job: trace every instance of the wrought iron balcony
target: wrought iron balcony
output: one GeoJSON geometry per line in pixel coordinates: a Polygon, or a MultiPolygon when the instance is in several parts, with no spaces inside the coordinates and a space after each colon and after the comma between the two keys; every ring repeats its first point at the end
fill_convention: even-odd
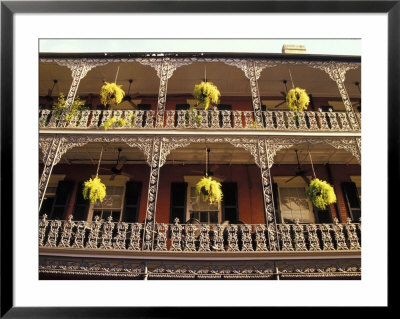
{"type": "MultiPolygon", "coordinates": [[[[63,128],[95,129],[104,128],[105,123],[113,119],[113,123],[107,128],[112,130],[119,129],[208,129],[245,130],[264,129],[274,131],[287,131],[352,132],[360,132],[353,128],[347,112],[336,112],[308,111],[302,112],[280,111],[262,111],[262,123],[257,123],[253,111],[240,111],[214,110],[180,111],[169,110],[165,111],[164,123],[156,124],[157,115],[155,111],[121,110],[89,110],[81,111],[71,114],[48,110],[39,110],[39,127],[52,129],[63,128]]],[[[361,123],[361,113],[355,113],[359,123],[361,123]]]]}
{"type": "MultiPolygon", "coordinates": [[[[174,224],[167,224],[159,223],[155,225],[151,251],[157,252],[175,253],[184,255],[188,253],[199,254],[216,254],[229,255],[237,253],[255,254],[260,253],[309,253],[342,252],[346,251],[361,252],[361,223],[352,223],[350,219],[344,225],[336,220],[333,224],[301,224],[297,221],[293,224],[278,224],[278,230],[279,252],[273,245],[269,245],[269,230],[263,224],[217,224],[213,225],[205,224],[182,224],[176,219],[174,224]]],[[[54,249],[62,251],[67,250],[97,251],[101,253],[116,251],[135,254],[143,251],[143,231],[144,225],[140,223],[113,222],[110,218],[106,221],[96,219],[90,222],[86,221],[73,221],[71,216],[68,221],[52,220],[47,220],[45,214],[39,222],[39,245],[41,250],[54,249]]]]}

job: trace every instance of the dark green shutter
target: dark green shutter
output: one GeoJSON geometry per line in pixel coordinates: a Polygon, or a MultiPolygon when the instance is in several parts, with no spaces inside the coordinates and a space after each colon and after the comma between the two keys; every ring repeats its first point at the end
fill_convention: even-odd
{"type": "Polygon", "coordinates": [[[151,104],[138,104],[137,109],[140,110],[147,111],[151,110],[151,104]]]}
{"type": "MultiPolygon", "coordinates": [[[[227,104],[220,104],[217,106],[218,110],[223,111],[225,110],[232,111],[232,110],[232,106],[227,104]]],[[[223,116],[221,111],[219,115],[219,119],[220,127],[224,126],[223,125],[223,116]]],[[[232,112],[231,113],[231,124],[233,123],[232,120],[232,112]]]]}
{"type": "MultiPolygon", "coordinates": [[[[177,111],[183,110],[188,110],[190,109],[190,105],[188,104],[176,104],[175,109],[177,111]]],[[[176,111],[175,115],[175,127],[177,127],[178,115],[178,114],[176,111]]],[[[189,115],[187,113],[185,116],[186,121],[190,120],[189,119],[189,115]]]]}
{"type": "Polygon", "coordinates": [[[51,219],[63,220],[65,217],[66,211],[70,198],[74,183],[71,181],[60,181],[58,184],[51,214],[48,218],[51,219]]]}
{"type": "MultiPolygon", "coordinates": [[[[320,108],[322,112],[326,112],[324,113],[330,112],[330,110],[334,111],[333,107],[329,105],[326,105],[318,107],[320,108]]],[[[329,129],[330,127],[331,129],[331,122],[329,117],[326,113],[325,116],[329,129]]]]}
{"type": "Polygon", "coordinates": [[[83,197],[83,181],[80,181],[78,187],[75,201],[74,208],[72,215],[73,215],[73,220],[80,221],[86,220],[87,218],[87,214],[90,202],[89,200],[85,200],[83,197]]]}
{"type": "Polygon", "coordinates": [[[237,223],[239,214],[238,213],[238,206],[237,187],[237,183],[233,182],[223,182],[222,185],[223,198],[222,205],[222,221],[224,221],[228,220],[230,223],[235,224],[237,223]]]}
{"type": "Polygon", "coordinates": [[[317,224],[332,223],[332,216],[330,206],[327,206],[325,210],[320,209],[314,206],[313,207],[314,213],[316,220],[316,222],[317,224]]]}
{"type": "Polygon", "coordinates": [[[359,220],[361,216],[361,205],[358,192],[355,183],[351,182],[344,182],[342,183],[342,187],[345,197],[347,206],[350,213],[350,216],[353,222],[359,222],[359,220]]]}
{"type": "Polygon", "coordinates": [[[277,183],[273,183],[273,188],[272,186],[273,193],[273,197],[275,212],[276,223],[280,223],[282,222],[280,209],[278,191],[278,187],[277,183]]]}
{"type": "Polygon", "coordinates": [[[122,221],[125,222],[134,223],[138,221],[140,202],[142,183],[140,182],[127,182],[126,185],[123,214],[122,217],[122,221]]]}
{"type": "Polygon", "coordinates": [[[175,109],[175,110],[179,111],[177,110],[189,110],[190,106],[189,104],[176,104],[175,109]]]}
{"type": "Polygon", "coordinates": [[[180,223],[186,223],[186,201],[187,187],[188,187],[187,183],[176,182],[171,184],[171,188],[170,207],[170,222],[172,225],[175,221],[175,218],[178,218],[180,223]]]}
{"type": "Polygon", "coordinates": [[[145,111],[143,115],[142,122],[142,127],[144,127],[146,123],[147,113],[146,111],[150,111],[151,109],[151,104],[138,104],[137,109],[140,111],[145,111]]]}
{"type": "Polygon", "coordinates": [[[262,116],[263,122],[264,127],[266,127],[266,115],[267,114],[263,113],[267,111],[266,105],[261,105],[262,116]]]}

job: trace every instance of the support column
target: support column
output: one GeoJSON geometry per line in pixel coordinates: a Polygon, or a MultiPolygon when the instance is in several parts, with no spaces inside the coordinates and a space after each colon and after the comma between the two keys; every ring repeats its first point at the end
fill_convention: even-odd
{"type": "Polygon", "coordinates": [[[157,75],[160,79],[159,93],[158,98],[157,110],[156,127],[158,128],[164,126],[164,119],[168,80],[176,69],[181,66],[190,64],[194,61],[188,60],[180,60],[168,58],[165,57],[161,59],[157,58],[140,58],[135,60],[144,65],[148,65],[152,67],[157,71],[157,75]]]}
{"type": "Polygon", "coordinates": [[[56,135],[53,137],[39,137],[39,146],[43,153],[43,162],[44,166],[43,171],[41,177],[39,181],[39,210],[40,210],[47,187],[51,173],[53,168],[60,160],[63,154],[73,147],[82,146],[88,143],[88,138],[77,138],[73,136],[68,137],[60,135],[56,135]]]}
{"type": "Polygon", "coordinates": [[[107,65],[110,62],[102,60],[86,59],[74,59],[68,60],[70,59],[57,60],[57,59],[53,61],[62,66],[65,66],[71,69],[72,73],[72,83],[69,90],[68,94],[66,98],[66,106],[68,107],[68,111],[71,108],[77,92],[79,85],[81,79],[85,77],[88,71],[97,66],[107,65]]]}
{"type": "MultiPolygon", "coordinates": [[[[64,59],[62,60],[54,60],[57,64],[68,67],[72,72],[71,77],[72,75],[72,81],[66,100],[65,104],[66,108],[66,112],[69,112],[71,110],[74,100],[76,96],[79,85],[81,79],[85,77],[88,71],[97,66],[108,64],[110,62],[106,61],[89,59],[64,59]]],[[[68,123],[65,121],[60,121],[63,128],[68,123]]]]}
{"type": "Polygon", "coordinates": [[[326,62],[328,63],[318,64],[312,65],[312,67],[317,68],[324,70],[337,85],[347,112],[349,119],[351,125],[354,130],[360,130],[360,123],[359,123],[352,106],[346,89],[344,84],[346,72],[350,69],[354,69],[359,66],[355,64],[351,64],[332,62],[326,62]]]}
{"type": "Polygon", "coordinates": [[[265,138],[258,137],[257,147],[259,160],[262,180],[262,184],[264,204],[265,217],[268,234],[269,247],[271,251],[275,251],[280,250],[278,237],[277,234],[276,216],[275,211],[273,198],[272,185],[270,171],[270,167],[273,165],[269,163],[268,145],[265,138]]]}
{"type": "Polygon", "coordinates": [[[74,100],[79,86],[80,81],[87,73],[91,68],[88,68],[81,60],[81,63],[69,66],[72,72],[72,77],[73,79],[66,100],[66,107],[70,110],[72,106],[74,100]]]}
{"type": "Polygon", "coordinates": [[[260,75],[261,70],[256,70],[256,66],[254,61],[248,61],[247,64],[248,73],[247,74],[250,81],[250,85],[252,97],[253,105],[254,116],[257,127],[263,127],[263,123],[261,106],[259,90],[258,85],[258,81],[257,81],[260,75]]]}
{"type": "Polygon", "coordinates": [[[154,136],[153,142],[150,153],[151,164],[150,167],[150,175],[149,182],[147,203],[146,216],[144,224],[143,241],[142,250],[153,250],[155,227],[155,219],[157,199],[159,178],[160,169],[161,165],[160,164],[162,148],[162,136],[154,136]]]}
{"type": "Polygon", "coordinates": [[[63,142],[60,136],[55,136],[50,143],[46,145],[47,147],[45,151],[44,158],[44,166],[43,171],[41,177],[39,181],[39,212],[41,207],[43,200],[47,187],[52,170],[56,162],[58,157],[58,153],[63,142]]]}
{"type": "Polygon", "coordinates": [[[357,147],[357,150],[359,157],[358,156],[360,163],[361,165],[361,152],[362,154],[361,145],[361,138],[355,138],[356,143],[357,147]]]}
{"type": "Polygon", "coordinates": [[[173,74],[169,72],[170,68],[170,65],[168,60],[163,59],[160,63],[158,67],[158,75],[160,79],[160,82],[158,98],[157,110],[156,127],[158,128],[163,127],[164,123],[165,106],[166,102],[167,89],[168,79],[173,74]]]}

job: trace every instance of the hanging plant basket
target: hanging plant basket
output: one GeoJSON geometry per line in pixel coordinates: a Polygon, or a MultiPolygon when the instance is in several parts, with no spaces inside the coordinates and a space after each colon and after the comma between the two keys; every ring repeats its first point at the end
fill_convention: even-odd
{"type": "Polygon", "coordinates": [[[302,112],[307,109],[308,106],[310,101],[309,97],[304,89],[299,88],[295,88],[290,90],[287,94],[286,98],[286,102],[288,106],[289,109],[294,112],[302,112]]]}
{"type": "MultiPolygon", "coordinates": [[[[85,102],[79,99],[81,98],[77,97],[74,100],[70,109],[65,116],[65,120],[68,122],[80,111],[89,109],[85,106],[85,102]]],[[[56,116],[60,116],[63,111],[67,110],[66,103],[66,101],[64,93],[60,93],[58,97],[57,104],[53,105],[53,109],[56,113],[56,116]]]]}
{"type": "Polygon", "coordinates": [[[196,185],[196,192],[198,196],[201,200],[205,202],[209,202],[210,204],[217,203],[219,204],[222,201],[223,195],[221,188],[221,184],[210,177],[203,177],[196,185]]]}
{"type": "Polygon", "coordinates": [[[115,83],[111,83],[105,82],[105,83],[101,88],[100,92],[101,102],[104,106],[112,104],[120,104],[123,99],[125,95],[125,93],[121,88],[122,85],[118,85],[115,83]]]}
{"type": "Polygon", "coordinates": [[[90,180],[84,182],[83,192],[83,196],[85,200],[89,199],[92,204],[96,203],[98,201],[103,202],[104,199],[106,195],[106,186],[102,183],[100,178],[96,176],[94,179],[88,179],[90,180]]]}
{"type": "Polygon", "coordinates": [[[130,115],[129,115],[125,118],[119,118],[119,119],[115,116],[112,117],[101,125],[106,130],[110,129],[108,128],[120,127],[118,128],[129,127],[133,127],[132,120],[136,118],[136,114],[132,114],[130,115]]]}
{"type": "Polygon", "coordinates": [[[306,189],[306,194],[310,199],[315,207],[321,209],[325,209],[327,205],[331,204],[336,202],[336,196],[333,187],[325,181],[320,180],[317,178],[311,179],[311,181],[307,190],[306,189]]]}
{"type": "Polygon", "coordinates": [[[204,81],[199,84],[195,85],[193,93],[193,95],[196,101],[198,106],[203,106],[206,111],[209,108],[210,104],[218,104],[220,95],[220,93],[217,87],[210,82],[204,82],[204,81]]]}

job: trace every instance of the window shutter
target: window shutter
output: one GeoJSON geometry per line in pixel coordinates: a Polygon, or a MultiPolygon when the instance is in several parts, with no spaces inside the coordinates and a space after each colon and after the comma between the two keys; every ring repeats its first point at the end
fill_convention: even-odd
{"type": "Polygon", "coordinates": [[[351,182],[343,182],[342,185],[343,193],[344,191],[347,206],[350,213],[350,216],[353,222],[359,222],[359,220],[361,216],[361,206],[359,197],[357,189],[355,183],[351,182]]]}
{"type": "Polygon", "coordinates": [[[122,219],[123,223],[124,222],[134,223],[138,221],[140,202],[142,183],[140,182],[130,182],[129,180],[126,185],[124,204],[122,219]]]}
{"type": "Polygon", "coordinates": [[[140,110],[147,111],[151,110],[151,104],[138,104],[137,109],[140,110]]]}
{"type": "Polygon", "coordinates": [[[73,219],[77,221],[82,221],[87,219],[87,214],[90,202],[89,200],[85,200],[83,197],[83,187],[84,181],[80,181],[78,186],[73,213],[73,219]]]}
{"type": "MultiPolygon", "coordinates": [[[[323,112],[330,112],[330,110],[334,111],[333,107],[329,105],[324,105],[319,107],[322,111],[323,112]]],[[[327,121],[328,127],[331,128],[331,122],[329,116],[326,114],[325,113],[325,117],[327,121]]]]}
{"type": "Polygon", "coordinates": [[[137,109],[140,111],[145,111],[144,114],[143,115],[142,123],[142,127],[145,127],[147,115],[147,114],[146,110],[147,111],[150,111],[151,109],[151,104],[138,104],[137,109]]]}
{"type": "MultiPolygon", "coordinates": [[[[231,105],[225,104],[219,104],[217,107],[219,111],[224,111],[225,110],[232,111],[232,107],[231,105]]],[[[222,112],[220,112],[219,116],[219,120],[220,126],[221,128],[223,125],[223,116],[222,112]]],[[[232,122],[232,112],[231,113],[231,124],[232,122]]]]}
{"type": "Polygon", "coordinates": [[[327,209],[324,210],[316,208],[317,207],[313,206],[314,214],[316,219],[316,223],[319,224],[328,223],[332,223],[332,216],[330,206],[327,206],[327,209]]]}
{"type": "Polygon", "coordinates": [[[190,106],[189,104],[176,104],[176,105],[175,109],[178,110],[189,110],[190,106]]]}
{"type": "MultiPolygon", "coordinates": [[[[188,110],[190,109],[190,105],[188,104],[176,104],[175,109],[177,111],[183,110],[188,110]]],[[[178,115],[178,114],[176,111],[175,115],[175,127],[177,127],[178,115]]],[[[187,113],[185,117],[185,119],[188,121],[189,120],[188,115],[187,113]]]]}
{"type": "Polygon", "coordinates": [[[262,104],[264,105],[261,105],[261,109],[263,122],[264,127],[266,127],[266,116],[265,112],[267,111],[266,105],[262,104]]]}
{"type": "Polygon", "coordinates": [[[276,223],[280,223],[282,222],[280,209],[279,202],[278,186],[277,183],[273,183],[272,186],[273,193],[273,197],[275,212],[276,223]]]}
{"type": "Polygon", "coordinates": [[[55,198],[51,214],[48,219],[56,219],[61,220],[65,218],[66,209],[68,204],[73,187],[74,182],[70,181],[60,181],[58,184],[55,198]]]}
{"type": "Polygon", "coordinates": [[[175,183],[171,183],[171,187],[170,210],[170,223],[173,224],[176,217],[177,218],[178,218],[180,223],[182,223],[186,222],[186,205],[187,183],[183,183],[177,182],[175,183]]]}
{"type": "Polygon", "coordinates": [[[222,185],[223,198],[222,203],[222,221],[226,221],[227,220],[231,223],[236,224],[238,220],[238,211],[237,188],[237,183],[233,182],[223,182],[222,185]]]}

